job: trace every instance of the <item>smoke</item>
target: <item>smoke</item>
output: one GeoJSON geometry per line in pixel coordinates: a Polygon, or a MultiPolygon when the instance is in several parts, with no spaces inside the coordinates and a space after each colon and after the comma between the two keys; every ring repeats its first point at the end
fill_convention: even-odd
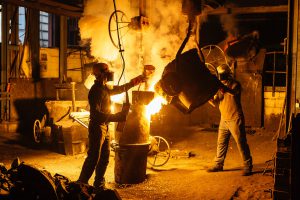
{"type": "MultiPolygon", "coordinates": [[[[84,9],[83,17],[80,19],[79,23],[81,39],[84,41],[90,41],[91,50],[91,54],[100,62],[105,62],[112,65],[118,72],[120,67],[120,61],[118,61],[119,53],[118,49],[114,47],[110,39],[108,26],[110,15],[113,13],[114,9],[113,1],[94,0],[85,1],[87,2],[84,9]]],[[[127,8],[124,12],[132,13],[128,9],[128,5],[126,5],[126,1],[122,1],[122,5],[118,5],[123,8],[127,8]]]]}
{"type": "MultiPolygon", "coordinates": [[[[230,37],[234,38],[238,37],[239,33],[238,27],[238,23],[235,15],[233,14],[225,14],[220,16],[220,22],[222,25],[222,29],[223,27],[224,32],[226,32],[228,37],[230,38],[230,37]]],[[[227,4],[226,7],[228,8],[232,8],[236,6],[233,4],[227,4]]]]}
{"type": "MultiPolygon", "coordinates": [[[[126,64],[125,75],[127,81],[143,72],[143,65],[154,65],[156,69],[153,80],[154,83],[159,80],[165,66],[174,59],[179,48],[186,34],[186,30],[188,26],[187,16],[183,15],[181,11],[181,0],[168,1],[166,0],[148,0],[146,8],[150,26],[142,31],[137,31],[126,28],[122,29],[123,33],[127,33],[122,38],[122,43],[124,50],[124,56],[126,64]]],[[[89,0],[85,6],[83,17],[79,20],[80,33],[83,40],[87,39],[91,40],[91,54],[99,61],[109,63],[112,67],[117,80],[121,74],[122,68],[122,63],[118,49],[113,46],[109,36],[108,26],[109,18],[114,11],[113,0],[89,0]]],[[[116,2],[117,9],[123,11],[126,15],[128,22],[131,18],[139,15],[139,1],[127,0],[120,0],[116,2]]],[[[192,46],[189,42],[184,50],[189,50],[192,46]]]]}
{"type": "Polygon", "coordinates": [[[237,37],[239,32],[238,33],[237,21],[234,15],[232,14],[225,14],[220,16],[220,21],[222,25],[223,30],[227,33],[228,37],[229,36],[237,37]]]}
{"type": "Polygon", "coordinates": [[[149,62],[157,68],[156,73],[154,80],[158,80],[164,68],[168,63],[174,59],[179,48],[183,40],[186,35],[186,31],[188,24],[187,17],[181,14],[181,1],[155,1],[152,6],[150,14],[149,19],[151,25],[147,33],[146,32],[145,49],[146,51],[145,62],[149,62]]]}
{"type": "MultiPolygon", "coordinates": [[[[224,14],[220,16],[220,22],[222,26],[224,32],[227,33],[225,40],[224,40],[217,45],[225,51],[226,51],[230,42],[236,40],[239,36],[238,19],[237,21],[236,15],[232,14],[224,14]]],[[[231,3],[229,3],[224,7],[231,8],[235,7],[235,5],[231,3]]],[[[231,60],[229,59],[229,61],[233,61],[231,60]]]]}

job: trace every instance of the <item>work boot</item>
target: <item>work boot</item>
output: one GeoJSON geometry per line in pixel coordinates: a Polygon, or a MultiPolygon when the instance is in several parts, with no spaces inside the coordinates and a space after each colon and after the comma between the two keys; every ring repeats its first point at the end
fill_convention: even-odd
{"type": "Polygon", "coordinates": [[[107,189],[105,182],[103,182],[105,181],[101,182],[101,184],[97,186],[94,186],[94,192],[92,193],[96,193],[95,194],[99,192],[103,191],[107,189]]]}
{"type": "Polygon", "coordinates": [[[252,175],[252,167],[246,167],[243,169],[242,176],[248,176],[252,175]]]}
{"type": "Polygon", "coordinates": [[[223,166],[221,165],[217,165],[219,164],[216,165],[212,167],[207,169],[207,172],[218,172],[223,171],[223,166]]]}

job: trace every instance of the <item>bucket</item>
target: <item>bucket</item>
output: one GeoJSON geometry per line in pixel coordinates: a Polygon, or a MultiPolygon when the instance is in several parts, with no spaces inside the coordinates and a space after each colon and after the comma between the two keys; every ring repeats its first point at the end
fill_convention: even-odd
{"type": "Polygon", "coordinates": [[[207,67],[205,65],[200,59],[197,49],[192,49],[187,51],[180,55],[165,67],[162,77],[158,84],[167,96],[172,96],[171,104],[178,108],[178,109],[184,113],[189,113],[212,98],[213,96],[218,90],[221,84],[217,77],[211,74],[207,67]]]}
{"type": "Polygon", "coordinates": [[[147,157],[147,156],[149,149],[149,143],[145,143],[143,144],[129,144],[117,146],[115,150],[115,165],[114,170],[115,178],[115,182],[119,184],[133,184],[140,183],[144,181],[146,177],[147,157]]]}

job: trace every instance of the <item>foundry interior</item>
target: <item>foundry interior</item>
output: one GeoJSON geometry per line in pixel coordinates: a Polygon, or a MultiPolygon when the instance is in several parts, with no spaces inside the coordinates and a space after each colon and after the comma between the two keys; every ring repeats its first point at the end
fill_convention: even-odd
{"type": "Polygon", "coordinates": [[[0,0],[1,86],[0,84],[0,199],[43,199],[50,200],[81,199],[166,200],[231,199],[300,199],[298,187],[300,180],[300,114],[300,0],[118,0],[0,0]],[[126,112],[126,121],[104,121],[109,139],[109,162],[105,172],[105,186],[100,191],[93,185],[94,173],[86,184],[78,180],[91,145],[90,135],[93,107],[90,103],[90,94],[98,79],[94,71],[95,66],[100,63],[106,63],[111,73],[105,86],[107,90],[129,83],[133,87],[120,94],[110,95],[108,115],[126,112]],[[220,135],[225,126],[232,123],[224,120],[222,112],[233,109],[223,104],[225,97],[234,99],[242,109],[242,132],[247,139],[244,146],[236,143],[235,129],[231,129],[222,164],[218,164],[212,169],[220,152],[220,135]],[[240,84],[240,93],[224,85],[222,73],[219,69],[225,66],[230,78],[240,84]],[[220,105],[213,103],[221,92],[220,105]]]}

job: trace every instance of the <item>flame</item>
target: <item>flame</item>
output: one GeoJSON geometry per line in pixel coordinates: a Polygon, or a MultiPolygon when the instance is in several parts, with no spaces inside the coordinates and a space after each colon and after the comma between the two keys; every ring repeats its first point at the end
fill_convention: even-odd
{"type": "Polygon", "coordinates": [[[119,55],[119,51],[112,45],[110,43],[112,42],[108,41],[104,41],[106,42],[100,41],[96,41],[99,43],[94,44],[95,46],[96,47],[92,46],[93,51],[93,55],[96,55],[99,60],[103,59],[105,61],[112,62],[117,60],[119,55]]]}
{"type": "Polygon", "coordinates": [[[115,113],[115,108],[114,103],[112,103],[110,108],[111,112],[111,113],[115,113]]]}
{"type": "Polygon", "coordinates": [[[116,95],[110,96],[111,101],[115,103],[121,103],[122,105],[125,95],[124,97],[124,93],[120,94],[118,94],[116,95]]]}
{"type": "Polygon", "coordinates": [[[150,86],[148,90],[150,91],[154,91],[156,81],[152,81],[152,84],[151,82],[150,86]]]}
{"type": "Polygon", "coordinates": [[[151,116],[152,115],[153,115],[157,113],[161,110],[163,104],[167,104],[167,102],[163,97],[159,96],[158,96],[152,100],[146,107],[146,117],[150,122],[151,116]]]}

